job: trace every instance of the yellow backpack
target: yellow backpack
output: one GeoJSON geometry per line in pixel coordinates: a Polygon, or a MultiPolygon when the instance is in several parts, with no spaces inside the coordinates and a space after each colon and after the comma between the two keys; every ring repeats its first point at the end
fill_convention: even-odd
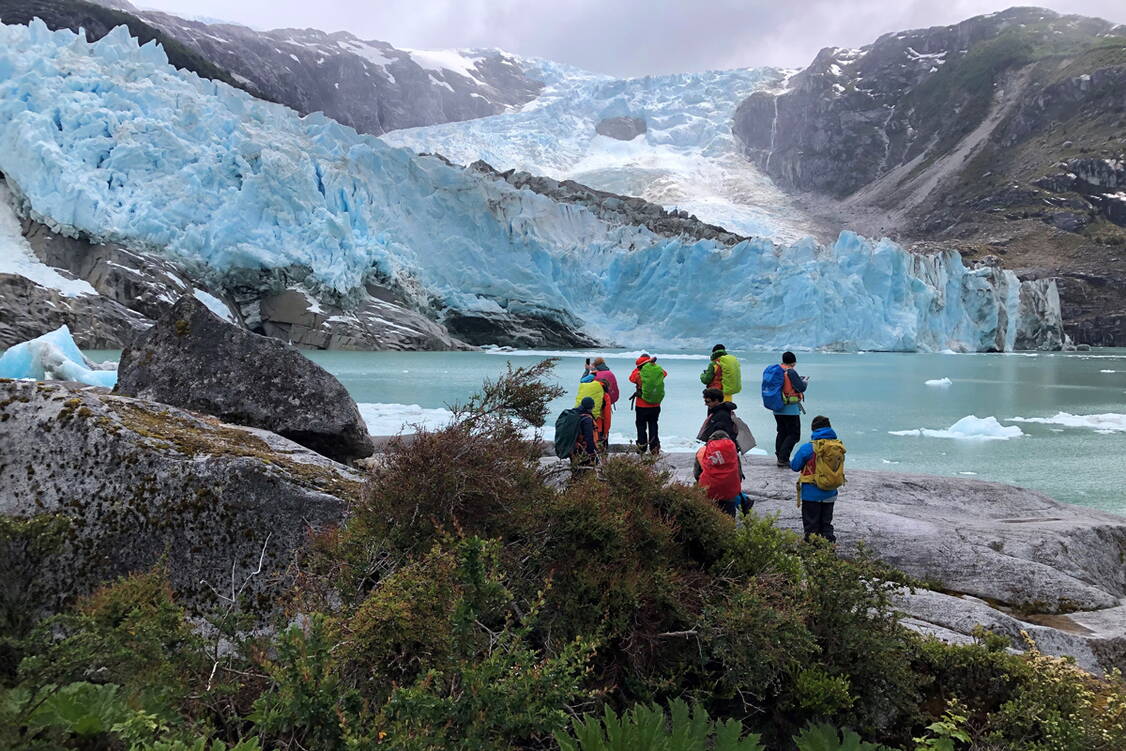
{"type": "Polygon", "coordinates": [[[801,475],[801,482],[812,483],[822,490],[834,490],[845,484],[844,462],[846,450],[842,442],[837,439],[817,439],[812,442],[814,451],[813,464],[813,473],[808,475],[801,475]]]}

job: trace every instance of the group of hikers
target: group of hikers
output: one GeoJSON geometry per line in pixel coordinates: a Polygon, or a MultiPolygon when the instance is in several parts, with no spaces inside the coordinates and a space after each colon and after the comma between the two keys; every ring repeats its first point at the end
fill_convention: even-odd
{"type": "MultiPolygon", "coordinates": [[[[801,416],[809,379],[797,374],[795,353],[786,351],[779,362],[764,369],[761,392],[764,407],[773,413],[776,425],[774,452],[777,465],[799,472],[796,491],[806,539],[815,534],[835,542],[832,520],[838,489],[844,482],[844,448],[826,416],[815,416],[811,423],[811,440],[794,451],[801,439],[801,416]]],[[[750,510],[754,502],[742,489],[744,475],[741,456],[756,445],[750,429],[737,415],[733,397],[742,391],[740,361],[721,344],[714,346],[707,366],[700,376],[706,416],[696,438],[704,445],[695,453],[694,478],[719,508],[734,517],[750,510]]],[[[612,419],[621,396],[618,381],[602,356],[587,360],[580,379],[574,407],[561,413],[556,424],[556,453],[580,469],[598,465],[607,452],[612,419]]],[[[659,421],[668,373],[651,355],[641,354],[627,380],[635,386],[630,398],[637,435],[634,449],[641,454],[660,455],[659,421]]]]}

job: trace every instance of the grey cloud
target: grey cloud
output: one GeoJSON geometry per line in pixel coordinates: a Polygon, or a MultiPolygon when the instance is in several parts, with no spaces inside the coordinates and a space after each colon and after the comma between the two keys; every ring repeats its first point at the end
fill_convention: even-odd
{"type": "MultiPolygon", "coordinates": [[[[861,46],[890,31],[953,23],[971,16],[1008,7],[1009,3],[986,0],[900,0],[794,0],[786,4],[775,0],[571,0],[564,2],[501,0],[379,0],[370,3],[353,0],[245,0],[235,5],[226,0],[148,0],[144,5],[176,13],[219,17],[261,28],[288,26],[319,28],[328,31],[347,30],[363,38],[384,40],[401,47],[432,48],[463,47],[500,47],[521,55],[543,57],[594,71],[630,76],[765,65],[802,68],[824,46],[861,46]]],[[[1098,16],[1126,24],[1126,4],[1121,0],[1050,0],[1044,5],[1060,12],[1098,16]]]]}

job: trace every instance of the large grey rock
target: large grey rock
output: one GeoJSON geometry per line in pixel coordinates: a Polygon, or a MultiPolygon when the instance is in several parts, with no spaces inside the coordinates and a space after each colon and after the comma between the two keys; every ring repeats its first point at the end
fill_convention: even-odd
{"type": "Polygon", "coordinates": [[[118,393],[203,412],[233,423],[271,430],[328,457],[344,462],[370,455],[374,449],[354,401],[337,379],[292,347],[277,340],[253,334],[217,317],[193,296],[184,296],[149,330],[124,351],[119,366],[118,393]]]}
{"type": "MultiPolygon", "coordinates": [[[[1126,517],[1055,501],[1038,492],[1007,485],[960,478],[851,470],[837,503],[834,522],[841,550],[848,552],[862,543],[881,559],[914,576],[954,592],[963,593],[1030,612],[1049,613],[1117,607],[1126,592],[1126,517]]],[[[778,525],[801,531],[800,513],[794,504],[795,473],[754,456],[743,489],[755,499],[758,513],[778,513],[778,525]]],[[[687,481],[691,481],[691,455],[669,454],[666,460],[687,481]]]]}
{"type": "Polygon", "coordinates": [[[955,643],[970,643],[977,627],[1006,636],[1015,649],[1024,650],[1029,638],[1040,651],[1048,655],[1073,657],[1079,666],[1093,673],[1100,673],[1112,668],[1126,669],[1126,605],[1097,611],[1048,616],[1024,616],[1032,620],[1025,620],[1017,614],[1004,612],[979,599],[968,596],[956,596],[928,590],[918,590],[914,592],[904,591],[898,595],[896,605],[906,616],[904,624],[916,631],[955,643]]]}
{"type": "MultiPolygon", "coordinates": [[[[173,407],[120,396],[78,384],[1,380],[0,385],[0,514],[18,517],[59,514],[68,526],[62,549],[24,585],[45,594],[36,606],[49,613],[113,577],[150,568],[165,556],[173,586],[192,607],[216,602],[216,592],[227,597],[247,579],[248,604],[266,603],[291,582],[293,557],[312,531],[338,523],[360,491],[360,474],[267,431],[231,425],[173,407]]],[[[0,561],[9,573],[20,561],[0,561]]]]}
{"type": "Polygon", "coordinates": [[[625,116],[602,119],[596,126],[596,132],[601,135],[624,141],[629,141],[646,132],[647,132],[647,123],[643,118],[625,116]]]}

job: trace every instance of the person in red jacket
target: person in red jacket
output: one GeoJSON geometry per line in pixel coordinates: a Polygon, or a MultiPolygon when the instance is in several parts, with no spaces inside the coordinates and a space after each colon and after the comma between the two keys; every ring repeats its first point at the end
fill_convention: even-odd
{"type": "Polygon", "coordinates": [[[706,445],[697,450],[694,465],[694,475],[698,483],[721,510],[733,517],[743,504],[741,459],[735,443],[725,431],[719,430],[712,433],[706,445]]]}
{"type": "MultiPolygon", "coordinates": [[[[652,361],[655,366],[655,358],[643,353],[635,362],[636,367],[629,376],[629,381],[635,384],[637,389],[633,397],[636,415],[635,422],[637,430],[637,449],[639,453],[644,453],[647,449],[655,455],[660,453],[660,443],[658,429],[658,422],[661,410],[660,403],[651,403],[641,398],[641,368],[652,361]]],[[[667,378],[667,371],[662,370],[663,375],[667,378]]]]}

